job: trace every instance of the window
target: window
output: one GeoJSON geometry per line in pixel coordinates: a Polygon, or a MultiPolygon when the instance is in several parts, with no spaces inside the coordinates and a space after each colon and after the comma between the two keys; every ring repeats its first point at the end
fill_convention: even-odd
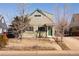
{"type": "Polygon", "coordinates": [[[33,27],[29,27],[29,31],[33,31],[33,27]]]}
{"type": "Polygon", "coordinates": [[[79,27],[76,27],[77,30],[79,30],[79,27]]]}
{"type": "Polygon", "coordinates": [[[74,17],[72,18],[73,22],[75,21],[74,17]]]}
{"type": "Polygon", "coordinates": [[[46,31],[45,28],[46,27],[38,27],[38,31],[46,31]]]}
{"type": "Polygon", "coordinates": [[[41,17],[41,15],[33,15],[36,17],[41,17]]]}
{"type": "Polygon", "coordinates": [[[26,27],[26,31],[33,31],[33,27],[26,27]]]}

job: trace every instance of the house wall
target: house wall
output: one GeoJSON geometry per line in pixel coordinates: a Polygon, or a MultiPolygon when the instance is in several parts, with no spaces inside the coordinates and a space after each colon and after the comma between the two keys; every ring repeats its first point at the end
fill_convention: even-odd
{"type": "Polygon", "coordinates": [[[37,37],[35,35],[36,33],[32,31],[25,31],[22,35],[23,38],[32,37],[37,37]]]}
{"type": "MultiPolygon", "coordinates": [[[[48,18],[40,13],[36,11],[36,12],[28,18],[31,19],[30,24],[33,26],[41,26],[45,24],[52,24],[52,23],[51,19],[48,18]],[[33,15],[41,15],[41,17],[36,17],[33,15]]],[[[48,14],[48,16],[49,16],[49,15],[48,14]]]]}
{"type": "Polygon", "coordinates": [[[72,36],[79,36],[79,14],[73,14],[69,28],[69,35],[72,36]]]}

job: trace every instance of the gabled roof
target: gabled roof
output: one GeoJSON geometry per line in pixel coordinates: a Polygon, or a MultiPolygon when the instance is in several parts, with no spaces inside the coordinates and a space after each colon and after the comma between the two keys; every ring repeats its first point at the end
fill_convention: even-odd
{"type": "Polygon", "coordinates": [[[45,11],[39,10],[41,9],[36,9],[35,11],[30,14],[30,16],[37,11],[42,14],[44,15],[43,11],[44,12],[45,12],[49,14],[54,15],[45,11]]]}
{"type": "Polygon", "coordinates": [[[54,14],[51,14],[45,11],[39,10],[41,9],[36,9],[36,10],[29,15],[29,16],[33,15],[36,11],[48,18],[48,19],[52,21],[53,20],[44,13],[46,13],[52,15],[54,14]]]}
{"type": "Polygon", "coordinates": [[[70,27],[79,26],[79,14],[73,14],[72,19],[70,25],[70,27]]]}
{"type": "Polygon", "coordinates": [[[1,17],[0,18],[1,18],[0,21],[0,28],[5,29],[7,29],[7,25],[3,16],[1,17]],[[3,22],[2,23],[2,21],[3,21],[3,22]]]}

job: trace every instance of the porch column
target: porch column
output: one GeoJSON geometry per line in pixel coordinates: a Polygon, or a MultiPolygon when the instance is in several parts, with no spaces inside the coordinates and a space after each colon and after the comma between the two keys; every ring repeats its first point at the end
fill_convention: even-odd
{"type": "Polygon", "coordinates": [[[48,27],[47,25],[47,30],[46,35],[48,38],[48,27]]]}
{"type": "Polygon", "coordinates": [[[52,30],[52,37],[56,36],[55,35],[55,29],[53,25],[52,30]]]}

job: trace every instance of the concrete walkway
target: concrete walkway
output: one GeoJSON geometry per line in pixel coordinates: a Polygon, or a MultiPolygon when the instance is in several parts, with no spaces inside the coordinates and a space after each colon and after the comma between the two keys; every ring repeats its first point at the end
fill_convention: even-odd
{"type": "Polygon", "coordinates": [[[79,40],[75,39],[77,38],[71,37],[64,37],[64,39],[63,40],[66,45],[72,50],[78,51],[77,50],[79,51],[79,40]]]}

